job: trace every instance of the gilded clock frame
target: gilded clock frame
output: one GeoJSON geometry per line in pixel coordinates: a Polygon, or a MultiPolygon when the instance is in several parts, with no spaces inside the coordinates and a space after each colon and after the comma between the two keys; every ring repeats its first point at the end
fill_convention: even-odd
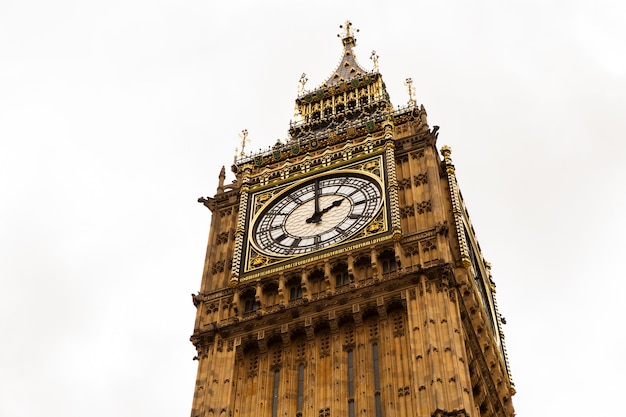
{"type": "Polygon", "coordinates": [[[340,164],[325,166],[313,171],[301,174],[270,185],[261,185],[250,189],[246,199],[246,206],[242,207],[245,214],[243,233],[241,260],[238,273],[237,280],[246,281],[270,273],[302,264],[333,253],[366,244],[371,244],[373,239],[380,241],[391,238],[391,217],[389,199],[389,191],[387,186],[389,166],[384,148],[377,152],[373,152],[362,157],[358,157],[340,164]],[[367,175],[380,186],[382,198],[381,207],[371,220],[355,234],[342,241],[328,247],[307,253],[288,256],[274,256],[263,253],[254,247],[251,235],[252,227],[257,216],[277,198],[282,197],[287,190],[307,181],[314,177],[323,177],[335,174],[344,174],[348,175],[358,172],[367,175]]]}

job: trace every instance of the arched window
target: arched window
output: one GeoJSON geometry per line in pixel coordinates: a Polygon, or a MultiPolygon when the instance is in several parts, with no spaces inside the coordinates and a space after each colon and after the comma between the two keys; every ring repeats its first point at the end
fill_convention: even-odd
{"type": "Polygon", "coordinates": [[[301,298],[303,294],[302,291],[301,281],[299,277],[293,277],[287,282],[287,286],[289,293],[289,299],[290,301],[295,300],[301,298]]]}
{"type": "Polygon", "coordinates": [[[308,277],[310,294],[313,299],[316,299],[323,295],[325,290],[325,276],[324,271],[320,269],[316,269],[310,273],[308,277]]]}
{"type": "Polygon", "coordinates": [[[255,297],[255,291],[253,290],[249,290],[245,292],[244,293],[241,298],[243,305],[243,310],[244,314],[253,312],[257,310],[257,303],[255,297]]]}
{"type": "Polygon", "coordinates": [[[265,308],[273,306],[278,304],[278,284],[275,282],[270,282],[263,287],[263,304],[265,308]]]}
{"type": "Polygon", "coordinates": [[[382,267],[382,273],[384,274],[396,271],[397,269],[397,264],[393,250],[386,250],[380,254],[378,258],[380,263],[382,267]]]}
{"type": "Polygon", "coordinates": [[[356,260],[354,264],[355,272],[354,272],[356,280],[364,280],[372,277],[373,275],[371,267],[371,257],[368,255],[360,255],[356,260]]]}
{"type": "Polygon", "coordinates": [[[332,270],[332,274],[335,279],[335,286],[338,287],[344,286],[349,284],[349,278],[347,266],[345,263],[341,263],[334,266],[332,270]]]}

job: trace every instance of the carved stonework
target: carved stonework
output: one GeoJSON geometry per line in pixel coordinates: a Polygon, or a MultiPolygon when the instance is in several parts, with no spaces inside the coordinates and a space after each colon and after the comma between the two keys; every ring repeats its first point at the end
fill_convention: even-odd
{"type": "Polygon", "coordinates": [[[400,215],[402,218],[406,218],[412,216],[414,216],[415,212],[415,210],[414,206],[410,205],[409,206],[401,207],[400,210],[400,215]]]}
{"type": "Polygon", "coordinates": [[[431,212],[432,210],[432,208],[430,200],[426,200],[428,201],[423,201],[419,203],[416,204],[417,211],[419,214],[423,214],[427,212],[431,212]]]}
{"type": "Polygon", "coordinates": [[[431,417],[469,417],[469,416],[464,409],[459,410],[455,410],[449,411],[437,409],[431,415],[431,417]]]}
{"type": "Polygon", "coordinates": [[[229,216],[232,214],[232,208],[226,208],[228,209],[221,210],[219,211],[220,217],[224,217],[229,216]]]}
{"type": "Polygon", "coordinates": [[[216,238],[216,244],[218,245],[223,244],[228,242],[229,234],[229,232],[223,232],[219,234],[218,234],[216,238]]]}
{"type": "Polygon", "coordinates": [[[411,180],[407,178],[406,178],[399,181],[398,186],[400,190],[411,188],[411,180]]]}
{"type": "Polygon", "coordinates": [[[225,262],[226,261],[222,260],[214,263],[211,269],[212,274],[214,274],[225,271],[224,270],[225,262]]]}
{"type": "Polygon", "coordinates": [[[417,186],[423,185],[428,183],[428,177],[427,173],[422,173],[413,177],[414,181],[414,185],[417,186]]]}
{"type": "Polygon", "coordinates": [[[320,354],[320,358],[322,358],[330,356],[330,332],[324,332],[320,337],[319,350],[320,354]]]}
{"type": "Polygon", "coordinates": [[[422,251],[424,252],[428,252],[434,250],[436,250],[437,247],[436,246],[435,239],[430,239],[422,242],[422,251]]]}
{"type": "Polygon", "coordinates": [[[414,255],[419,253],[419,245],[416,241],[415,243],[402,245],[402,246],[404,250],[405,256],[409,256],[414,255]]]}

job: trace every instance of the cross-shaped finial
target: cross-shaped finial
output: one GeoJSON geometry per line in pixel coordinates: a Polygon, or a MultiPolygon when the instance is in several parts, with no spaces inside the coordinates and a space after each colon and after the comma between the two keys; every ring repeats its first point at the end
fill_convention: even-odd
{"type": "Polygon", "coordinates": [[[406,78],[405,83],[405,87],[406,85],[408,90],[409,96],[409,104],[415,104],[415,101],[413,97],[416,92],[414,87],[412,78],[406,78]]]}
{"type": "Polygon", "coordinates": [[[305,85],[308,80],[305,73],[302,73],[302,74],[299,80],[298,93],[300,95],[304,93],[305,89],[305,85]]]}
{"type": "MultiPolygon", "coordinates": [[[[356,44],[356,40],[353,35],[351,31],[352,24],[348,19],[344,24],[339,26],[342,29],[344,29],[344,33],[343,35],[339,34],[337,36],[341,38],[344,45],[354,47],[356,44]]],[[[359,29],[355,29],[355,32],[359,32],[359,29]]]]}
{"type": "Polygon", "coordinates": [[[374,49],[372,52],[370,58],[373,62],[374,66],[373,70],[376,71],[380,68],[379,67],[378,61],[379,57],[374,49]]]}
{"type": "MultiPolygon", "coordinates": [[[[251,141],[248,137],[248,133],[247,129],[244,129],[239,136],[241,139],[241,151],[238,156],[244,156],[245,154],[245,146],[251,141]]],[[[237,147],[236,150],[237,152],[237,147]]]]}

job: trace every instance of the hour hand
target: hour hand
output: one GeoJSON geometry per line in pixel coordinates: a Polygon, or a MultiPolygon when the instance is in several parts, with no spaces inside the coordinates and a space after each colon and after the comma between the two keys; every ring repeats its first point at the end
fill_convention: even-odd
{"type": "Polygon", "coordinates": [[[311,217],[306,219],[306,223],[318,223],[321,221],[321,217],[323,213],[317,211],[313,213],[311,217]]]}
{"type": "Polygon", "coordinates": [[[316,210],[310,218],[306,219],[306,223],[317,223],[321,222],[321,219],[322,215],[326,213],[334,207],[338,206],[342,203],[342,199],[338,200],[335,200],[331,205],[320,211],[316,210]]]}
{"type": "Polygon", "coordinates": [[[320,214],[323,214],[327,212],[334,207],[335,207],[339,206],[342,202],[344,200],[336,200],[328,207],[327,207],[320,212],[320,214]]]}

